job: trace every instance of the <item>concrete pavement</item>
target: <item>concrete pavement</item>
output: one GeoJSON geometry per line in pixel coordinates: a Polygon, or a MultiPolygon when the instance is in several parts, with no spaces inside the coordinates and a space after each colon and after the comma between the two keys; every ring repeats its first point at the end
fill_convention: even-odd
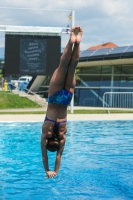
{"type": "MultiPolygon", "coordinates": [[[[37,111],[46,111],[47,110],[47,106],[43,107],[37,108],[20,108],[6,109],[0,109],[0,112],[29,112],[32,111],[30,112],[37,111]]],[[[86,107],[74,106],[74,110],[102,110],[105,108],[99,107],[86,107]]],[[[70,107],[68,107],[68,110],[70,110],[70,107]]]]}
{"type": "MultiPolygon", "coordinates": [[[[45,111],[47,110],[47,106],[43,107],[35,108],[20,108],[6,109],[0,109],[0,112],[31,112],[35,111],[33,112],[40,111],[45,111]]],[[[78,106],[74,106],[74,110],[105,110],[107,111],[108,109],[107,108],[99,107],[86,107],[78,106]]],[[[131,110],[130,111],[132,110],[133,112],[133,109],[123,108],[124,109],[116,108],[109,108],[109,110],[131,110]]],[[[70,107],[68,107],[68,110],[70,110],[70,107]]]]}
{"type": "MultiPolygon", "coordinates": [[[[133,114],[68,114],[67,117],[68,121],[70,121],[81,120],[79,121],[86,120],[92,121],[101,120],[133,120],[133,114]]],[[[13,114],[15,115],[9,114],[2,114],[4,115],[0,115],[0,122],[43,122],[45,117],[45,114],[13,114]]]]}
{"type": "MultiPolygon", "coordinates": [[[[99,120],[133,120],[133,113],[123,114],[119,113],[121,114],[68,114],[67,117],[68,121],[75,120],[94,120],[92,121],[99,120]]],[[[28,121],[35,122],[43,122],[44,118],[45,118],[45,114],[1,114],[0,117],[0,122],[5,122],[3,121],[12,122],[10,121],[19,122],[24,122],[28,121]]],[[[3,112],[23,112],[21,113],[25,112],[42,111],[46,111],[47,109],[47,107],[39,107],[41,108],[36,108],[18,109],[0,109],[0,113],[3,112]]],[[[81,110],[85,109],[90,110],[102,110],[106,108],[98,107],[84,107],[74,106],[74,110],[81,110]]],[[[122,109],[125,110],[132,110],[130,109],[122,109]]],[[[69,110],[71,109],[69,108],[68,108],[69,110]]]]}
{"type": "Polygon", "coordinates": [[[41,107],[39,108],[21,108],[7,109],[0,109],[0,113],[3,112],[23,112],[21,113],[26,112],[31,112],[42,111],[40,112],[48,110],[47,109],[47,107],[41,107]]]}

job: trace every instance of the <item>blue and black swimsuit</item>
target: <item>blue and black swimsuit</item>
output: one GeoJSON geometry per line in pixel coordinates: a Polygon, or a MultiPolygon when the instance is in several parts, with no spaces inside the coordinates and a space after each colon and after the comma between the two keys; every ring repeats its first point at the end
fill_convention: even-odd
{"type": "MultiPolygon", "coordinates": [[[[51,96],[48,98],[48,103],[54,104],[58,104],[67,105],[67,107],[70,103],[72,98],[72,93],[71,93],[67,90],[63,88],[63,89],[60,90],[56,92],[51,96]]],[[[59,127],[61,123],[66,122],[66,120],[59,122],[58,122],[54,120],[49,119],[47,116],[47,114],[44,121],[49,121],[54,122],[56,127],[59,129],[59,127]]],[[[58,136],[54,137],[57,138],[58,138],[58,136]]]]}
{"type": "Polygon", "coordinates": [[[53,95],[48,98],[48,103],[56,104],[60,104],[67,105],[67,107],[70,103],[72,98],[72,93],[71,93],[67,90],[64,88],[54,93],[53,95]]]}

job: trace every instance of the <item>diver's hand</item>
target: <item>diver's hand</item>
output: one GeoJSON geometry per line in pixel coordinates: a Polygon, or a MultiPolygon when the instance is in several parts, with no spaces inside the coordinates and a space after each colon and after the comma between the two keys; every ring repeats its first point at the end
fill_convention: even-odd
{"type": "Polygon", "coordinates": [[[56,176],[58,174],[56,172],[48,171],[46,172],[47,176],[45,177],[50,178],[52,178],[56,176]]]}

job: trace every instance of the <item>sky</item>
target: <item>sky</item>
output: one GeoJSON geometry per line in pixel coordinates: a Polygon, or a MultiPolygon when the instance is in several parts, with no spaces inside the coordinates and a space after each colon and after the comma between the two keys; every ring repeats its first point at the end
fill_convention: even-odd
{"type": "MultiPolygon", "coordinates": [[[[71,22],[68,16],[70,15],[72,9],[75,11],[75,25],[80,25],[83,29],[83,33],[81,45],[81,50],[85,50],[90,47],[109,42],[112,42],[119,46],[126,46],[133,45],[133,0],[76,0],[66,0],[68,1],[62,0],[55,1],[53,0],[29,0],[31,1],[23,0],[3,0],[5,1],[0,0],[0,25],[7,25],[30,26],[35,26],[64,27],[71,26],[71,22]],[[19,9],[24,8],[26,9],[19,9]]],[[[61,44],[62,48],[64,48],[69,38],[69,34],[61,34],[61,44]]],[[[4,47],[5,43],[4,37],[4,33],[0,33],[0,47],[4,47]]]]}

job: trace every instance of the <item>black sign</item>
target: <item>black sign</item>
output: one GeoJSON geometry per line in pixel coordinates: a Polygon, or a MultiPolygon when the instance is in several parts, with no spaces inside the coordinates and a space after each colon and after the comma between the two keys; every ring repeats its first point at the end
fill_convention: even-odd
{"type": "Polygon", "coordinates": [[[60,54],[61,48],[61,40],[60,36],[37,36],[17,35],[7,35],[6,33],[5,48],[5,74],[8,75],[52,75],[55,69],[58,67],[61,53],[60,54]]]}
{"type": "Polygon", "coordinates": [[[21,39],[20,42],[20,73],[24,73],[28,74],[30,73],[34,73],[39,74],[37,73],[45,74],[46,70],[46,40],[36,39],[21,39]]]}

